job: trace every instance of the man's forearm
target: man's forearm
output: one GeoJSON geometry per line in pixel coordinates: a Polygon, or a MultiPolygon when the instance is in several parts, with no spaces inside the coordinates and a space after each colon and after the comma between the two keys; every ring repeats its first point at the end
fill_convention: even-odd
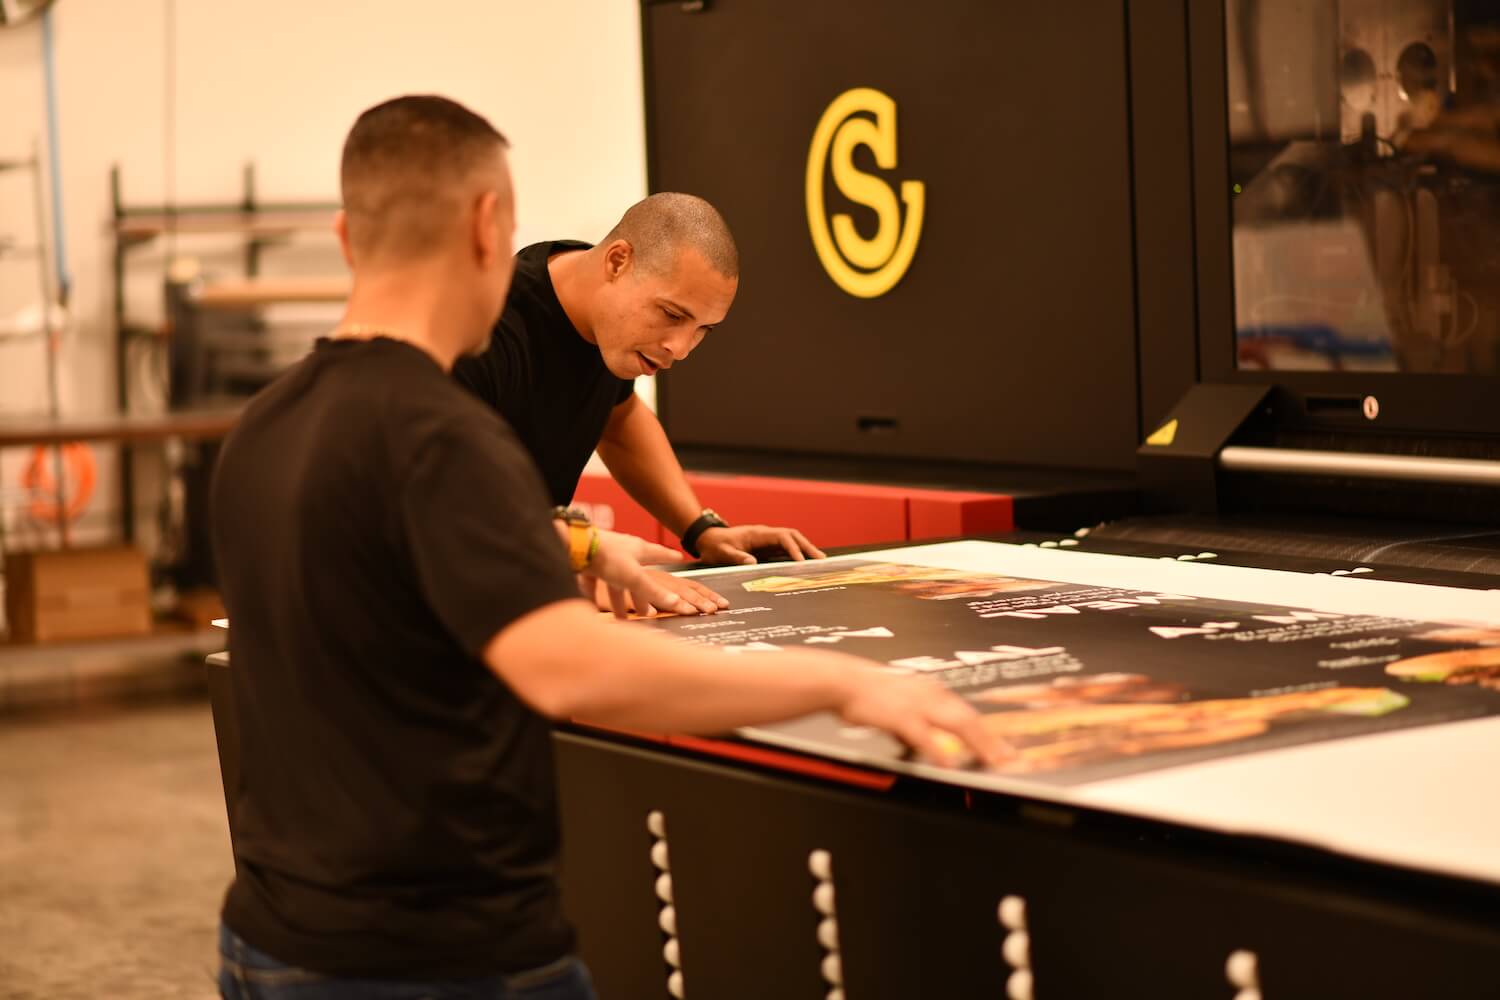
{"type": "Polygon", "coordinates": [[[619,484],[634,499],[678,538],[700,515],[702,508],[658,419],[639,399],[633,399],[621,405],[612,417],[598,446],[599,456],[619,484]]]}
{"type": "Polygon", "coordinates": [[[644,629],[608,623],[581,602],[566,602],[539,609],[499,634],[485,658],[516,693],[546,716],[652,731],[708,734],[838,708],[846,699],[857,662],[836,654],[792,651],[735,656],[669,640],[644,629]]]}

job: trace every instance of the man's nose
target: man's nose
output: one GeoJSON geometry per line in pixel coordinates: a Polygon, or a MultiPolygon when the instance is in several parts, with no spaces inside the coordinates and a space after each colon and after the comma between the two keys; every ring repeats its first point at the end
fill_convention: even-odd
{"type": "Polygon", "coordinates": [[[666,338],[660,346],[668,361],[675,361],[685,359],[693,348],[692,337],[685,335],[666,338]]]}

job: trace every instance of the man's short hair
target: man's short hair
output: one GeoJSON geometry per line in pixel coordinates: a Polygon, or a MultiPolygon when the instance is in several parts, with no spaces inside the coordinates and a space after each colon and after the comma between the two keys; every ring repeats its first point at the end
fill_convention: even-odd
{"type": "Polygon", "coordinates": [[[417,258],[439,248],[463,206],[467,180],[472,172],[488,164],[497,151],[508,147],[507,139],[484,118],[446,97],[402,96],[370,108],[358,117],[344,144],[341,166],[341,190],[351,244],[357,253],[417,258]]]}
{"type": "Polygon", "coordinates": [[[739,254],[732,234],[722,215],[706,200],[689,194],[667,192],[652,195],[630,207],[604,240],[604,244],[621,238],[630,243],[641,266],[646,270],[658,272],[670,269],[680,250],[690,247],[698,251],[717,272],[729,278],[739,278],[739,254]]]}

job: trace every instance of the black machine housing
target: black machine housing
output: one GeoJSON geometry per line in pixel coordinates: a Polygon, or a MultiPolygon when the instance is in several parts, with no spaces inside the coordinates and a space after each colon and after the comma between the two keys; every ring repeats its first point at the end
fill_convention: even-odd
{"type": "MultiPolygon", "coordinates": [[[[997,466],[1123,472],[1141,466],[1152,510],[1322,510],[1411,519],[1489,521],[1489,489],[1299,479],[1285,489],[1245,476],[1203,491],[1204,471],[1186,477],[1176,498],[1148,450],[1136,451],[1194,385],[1265,388],[1265,400],[1203,457],[1211,464],[1224,444],[1480,459],[1500,458],[1499,370],[1248,370],[1236,360],[1235,180],[1315,137],[1334,150],[1345,191],[1389,189],[1400,174],[1415,198],[1448,211],[1437,234],[1451,244],[1453,190],[1481,205],[1492,182],[1474,172],[1371,153],[1391,144],[1374,126],[1340,144],[1335,125],[1316,135],[1265,123],[1261,133],[1237,136],[1246,57],[1296,28],[1321,5],[1328,45],[1362,45],[1361,25],[1420,13],[1443,69],[1463,43],[1452,27],[1495,17],[1474,0],[1299,5],[1273,0],[1134,0],[1061,5],[890,5],[878,13],[852,0],[815,4],[720,0],[707,4],[643,4],[650,187],[701,193],[722,207],[741,244],[744,274],[735,310],[687,366],[659,379],[662,421],[680,447],[735,452],[858,457],[872,478],[902,459],[939,459],[971,466],[976,483],[997,466]],[[838,290],[819,265],[808,237],[801,187],[809,135],[830,97],[855,84],[886,89],[898,103],[899,163],[886,171],[856,157],[856,164],[896,185],[910,177],[927,182],[924,242],[900,284],[879,299],[857,299],[838,290]]],[[[1500,321],[1483,276],[1500,272],[1500,251],[1470,264],[1467,299],[1454,307],[1488,331],[1500,321]]],[[[1433,300],[1420,273],[1453,270],[1446,246],[1406,265],[1413,311],[1433,300]]],[[[1248,191],[1238,209],[1327,215],[1327,204],[1254,203],[1248,191]]],[[[838,203],[867,235],[876,217],[859,204],[838,203]]],[[[1337,71],[1338,52],[1317,57],[1337,71]]]]}

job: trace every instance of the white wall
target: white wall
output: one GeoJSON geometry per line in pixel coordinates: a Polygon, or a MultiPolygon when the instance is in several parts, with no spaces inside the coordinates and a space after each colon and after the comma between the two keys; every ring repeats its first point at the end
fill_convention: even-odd
{"type": "MultiPolygon", "coordinates": [[[[552,237],[598,238],[646,190],[638,0],[257,0],[57,0],[54,15],[62,174],[69,265],[74,277],[73,318],[60,350],[64,410],[73,413],[102,412],[114,406],[111,244],[104,227],[109,214],[108,167],[120,163],[128,202],[236,200],[244,162],[255,162],[262,200],[336,199],[339,145],[358,111],[386,98],[407,92],[441,92],[487,116],[512,141],[521,243],[552,237]]],[[[26,154],[34,137],[45,138],[40,22],[0,31],[0,159],[26,154]]],[[[40,344],[0,341],[0,413],[37,411],[46,405],[40,344]]],[[[158,313],[165,247],[151,247],[132,256],[131,312],[146,316],[158,313]]],[[[30,192],[22,179],[0,175],[0,236],[32,237],[30,192]]],[[[34,272],[20,261],[0,260],[0,319],[36,297],[34,272]]],[[[307,253],[284,255],[278,270],[338,267],[330,240],[314,237],[307,253]]],[[[17,486],[19,455],[0,455],[0,498],[17,486]]],[[[95,507],[108,507],[113,489],[104,481],[95,507]]],[[[211,255],[216,247],[178,244],[179,251],[211,255]]],[[[107,476],[110,456],[98,449],[107,476]]]]}

